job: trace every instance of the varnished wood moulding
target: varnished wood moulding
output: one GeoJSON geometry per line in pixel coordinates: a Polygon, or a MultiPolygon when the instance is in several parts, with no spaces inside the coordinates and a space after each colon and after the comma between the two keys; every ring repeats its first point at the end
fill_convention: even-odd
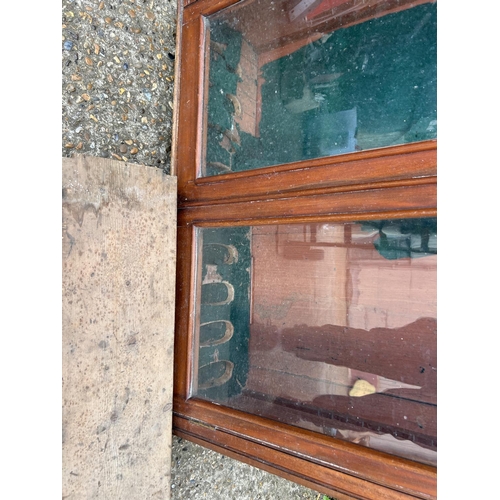
{"type": "Polygon", "coordinates": [[[174,427],[183,430],[189,429],[192,434],[225,448],[230,448],[244,455],[257,457],[274,466],[286,463],[288,467],[288,472],[313,481],[324,486],[335,487],[339,484],[345,485],[339,490],[359,498],[377,500],[384,498],[398,499],[407,498],[431,499],[436,497],[436,468],[400,458],[306,430],[216,405],[209,402],[195,399],[186,401],[176,397],[174,401],[174,427]],[[290,464],[292,457],[299,461],[295,465],[290,464]]]}
{"type": "MultiPolygon", "coordinates": [[[[304,475],[309,471],[309,467],[304,467],[299,459],[274,451],[271,464],[265,459],[269,451],[257,444],[250,442],[246,442],[243,448],[241,444],[242,440],[234,436],[228,435],[221,446],[217,446],[212,440],[216,437],[209,429],[203,428],[199,434],[199,425],[188,420],[183,422],[176,419],[178,426],[175,430],[176,434],[249,464],[253,465],[272,473],[330,495],[336,498],[346,498],[358,500],[381,499],[394,500],[408,497],[390,495],[385,494],[388,490],[381,488],[375,488],[374,496],[364,491],[369,489],[367,485],[335,471],[331,471],[321,467],[321,472],[316,470],[314,475],[318,479],[314,482],[309,482],[304,475]],[[338,495],[345,488],[360,494],[355,496],[338,495]],[[336,488],[331,487],[332,483],[336,488]]],[[[216,439],[220,442],[220,431],[216,439]]]]}
{"type": "Polygon", "coordinates": [[[179,200],[178,205],[180,209],[206,205],[220,204],[232,204],[242,202],[247,202],[265,199],[276,199],[306,196],[335,194],[336,193],[354,192],[362,190],[368,190],[383,189],[405,187],[413,187],[419,185],[437,184],[437,176],[422,177],[355,184],[344,184],[329,186],[324,186],[292,190],[283,190],[267,193],[263,195],[243,195],[236,197],[225,197],[224,194],[227,190],[227,185],[220,190],[221,197],[215,200],[206,200],[185,201],[179,200]]]}
{"type": "Polygon", "coordinates": [[[179,184],[179,201],[183,207],[195,203],[224,200],[225,201],[250,199],[260,197],[281,196],[298,191],[341,187],[372,183],[433,177],[437,175],[436,141],[425,142],[342,155],[247,171],[195,179],[192,172],[187,181],[179,184]]]}
{"type": "MultiPolygon", "coordinates": [[[[202,18],[201,36],[200,43],[200,47],[205,47],[201,50],[201,54],[203,62],[203,68],[200,76],[200,85],[203,90],[203,100],[200,104],[199,111],[199,115],[201,122],[198,132],[195,165],[196,172],[195,173],[196,177],[201,176],[204,164],[203,157],[207,148],[207,134],[203,132],[208,130],[208,110],[206,104],[209,100],[209,85],[210,51],[205,48],[210,47],[211,39],[211,33],[206,18],[202,18]]],[[[193,179],[190,176],[190,181],[193,179]]],[[[191,175],[193,173],[191,169],[191,175]]]]}
{"type": "Polygon", "coordinates": [[[213,204],[179,209],[178,220],[179,225],[197,224],[201,222],[230,222],[240,225],[254,224],[256,220],[278,219],[289,223],[289,219],[300,217],[316,217],[345,214],[361,214],[380,213],[383,219],[384,212],[422,210],[436,209],[437,187],[435,183],[427,184],[380,189],[353,191],[272,199],[266,199],[226,204],[213,204]]]}
{"type": "Polygon", "coordinates": [[[189,418],[203,422],[207,425],[230,433],[239,434],[262,444],[295,454],[300,445],[303,453],[310,452],[310,459],[320,464],[336,467],[343,472],[359,476],[384,485],[388,478],[395,474],[401,475],[400,479],[403,483],[402,488],[412,488],[403,484],[408,481],[410,475],[415,473],[427,480],[435,477],[436,468],[432,466],[421,464],[331,437],[255,415],[245,413],[238,410],[220,406],[200,399],[183,400],[183,398],[175,397],[175,411],[180,415],[189,415],[189,418]],[[356,461],[356,466],[363,465],[362,470],[352,468],[356,461]],[[278,432],[279,436],[275,439],[274,434],[278,432]],[[314,443],[310,440],[314,435],[314,443]],[[382,469],[387,465],[387,470],[382,469]]]}
{"type": "Polygon", "coordinates": [[[188,0],[183,0],[190,3],[184,7],[184,16],[185,24],[201,16],[208,16],[220,11],[232,5],[239,3],[241,0],[196,0],[192,1],[188,0]]]}
{"type": "Polygon", "coordinates": [[[177,232],[177,252],[178,256],[176,270],[176,304],[175,327],[174,360],[174,394],[179,394],[186,398],[190,396],[189,391],[192,380],[192,363],[194,320],[194,293],[193,286],[195,278],[196,250],[195,228],[191,227],[178,227],[177,232]]]}
{"type": "Polygon", "coordinates": [[[178,129],[174,145],[173,154],[179,184],[186,185],[196,173],[196,159],[200,150],[200,143],[203,112],[202,114],[203,94],[204,62],[203,51],[191,49],[203,43],[204,24],[202,18],[182,26],[182,38],[181,49],[182,57],[177,78],[179,82],[177,122],[178,129]]]}
{"type": "Polygon", "coordinates": [[[172,145],[171,168],[170,173],[173,177],[177,175],[177,160],[176,149],[178,141],[177,137],[179,132],[179,125],[180,89],[180,83],[181,79],[178,76],[181,70],[182,50],[182,36],[183,32],[182,28],[183,10],[183,6],[182,1],[178,1],[178,11],[176,25],[176,55],[174,67],[174,89],[173,102],[172,133],[172,145]]]}
{"type": "MultiPolygon", "coordinates": [[[[245,171],[225,174],[199,179],[196,181],[201,184],[206,183],[216,182],[221,179],[256,176],[302,169],[319,166],[331,166],[357,160],[361,160],[376,159],[382,157],[385,159],[389,156],[424,152],[431,151],[437,151],[437,139],[397,145],[348,153],[327,157],[322,157],[275,166],[267,167],[245,171]]],[[[434,157],[434,166],[437,159],[434,157]]]]}
{"type": "Polygon", "coordinates": [[[253,466],[302,485],[308,488],[315,489],[321,489],[322,493],[329,495],[334,496],[336,500],[356,500],[354,497],[343,494],[326,486],[318,488],[318,484],[313,482],[307,478],[297,476],[291,474],[286,471],[255,458],[243,455],[224,446],[220,446],[197,436],[188,431],[182,430],[180,426],[174,429],[174,434],[189,441],[190,441],[247,464],[253,466]]]}
{"type": "Polygon", "coordinates": [[[405,211],[395,211],[353,214],[332,214],[321,216],[294,216],[284,220],[280,217],[260,218],[256,218],[249,221],[234,221],[230,220],[226,221],[200,221],[196,223],[196,227],[221,227],[238,226],[259,225],[294,224],[325,223],[334,223],[376,220],[401,219],[429,217],[437,217],[437,211],[434,207],[430,209],[421,209],[405,211]]]}

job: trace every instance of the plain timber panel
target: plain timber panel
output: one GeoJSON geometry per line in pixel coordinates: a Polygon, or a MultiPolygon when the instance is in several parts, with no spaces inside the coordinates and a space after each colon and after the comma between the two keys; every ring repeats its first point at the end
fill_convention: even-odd
{"type": "Polygon", "coordinates": [[[170,481],[176,233],[176,177],[166,176],[160,169],[105,159],[80,156],[62,159],[62,244],[63,380],[62,384],[63,460],[62,482],[64,498],[87,499],[170,499],[170,481]]]}

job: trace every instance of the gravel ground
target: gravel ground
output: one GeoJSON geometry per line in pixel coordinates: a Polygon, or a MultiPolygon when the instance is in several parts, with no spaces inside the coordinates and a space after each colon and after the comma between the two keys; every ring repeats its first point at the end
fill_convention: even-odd
{"type": "MultiPolygon", "coordinates": [[[[170,172],[177,7],[176,0],[62,0],[62,156],[70,157],[75,153],[115,159],[162,168],[166,173],[170,172]]],[[[248,500],[265,499],[323,499],[323,495],[174,436],[172,451],[172,499],[248,500]]]]}
{"type": "Polygon", "coordinates": [[[175,0],[63,0],[62,5],[62,154],[69,157],[75,152],[160,167],[168,173],[170,168],[177,6],[175,0]]]}

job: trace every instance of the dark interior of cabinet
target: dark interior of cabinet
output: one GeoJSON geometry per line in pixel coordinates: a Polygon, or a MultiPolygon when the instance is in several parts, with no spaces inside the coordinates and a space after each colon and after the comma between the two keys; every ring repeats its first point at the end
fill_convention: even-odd
{"type": "Polygon", "coordinates": [[[267,62],[268,57],[248,41],[256,39],[250,22],[241,33],[245,9],[240,9],[237,21],[228,16],[209,20],[210,43],[206,162],[204,176],[235,172],[369,149],[434,139],[437,132],[436,91],[436,42],[437,11],[435,3],[426,3],[412,8],[391,13],[360,23],[338,29],[283,56],[267,62]]]}

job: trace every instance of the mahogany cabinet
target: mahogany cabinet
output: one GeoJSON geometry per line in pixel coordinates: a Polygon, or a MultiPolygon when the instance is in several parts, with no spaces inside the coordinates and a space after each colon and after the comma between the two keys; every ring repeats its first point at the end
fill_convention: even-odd
{"type": "Polygon", "coordinates": [[[178,178],[178,239],[173,432],[180,436],[337,498],[370,499],[436,498],[437,467],[437,333],[436,298],[437,228],[436,2],[392,0],[196,0],[179,5],[174,170],[178,178]]]}

